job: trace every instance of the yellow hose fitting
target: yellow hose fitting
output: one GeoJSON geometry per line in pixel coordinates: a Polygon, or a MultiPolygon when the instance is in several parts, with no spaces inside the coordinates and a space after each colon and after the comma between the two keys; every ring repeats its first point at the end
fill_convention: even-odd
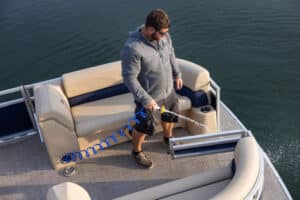
{"type": "Polygon", "coordinates": [[[161,113],[162,115],[165,111],[165,106],[163,104],[161,107],[161,113]]]}

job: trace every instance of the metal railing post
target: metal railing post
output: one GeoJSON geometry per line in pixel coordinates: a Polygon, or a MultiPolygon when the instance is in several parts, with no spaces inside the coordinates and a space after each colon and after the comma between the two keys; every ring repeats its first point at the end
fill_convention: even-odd
{"type": "Polygon", "coordinates": [[[210,81],[211,85],[215,92],[216,104],[217,125],[217,130],[219,133],[220,129],[220,110],[221,94],[221,89],[216,82],[212,79],[210,79],[210,81]]]}

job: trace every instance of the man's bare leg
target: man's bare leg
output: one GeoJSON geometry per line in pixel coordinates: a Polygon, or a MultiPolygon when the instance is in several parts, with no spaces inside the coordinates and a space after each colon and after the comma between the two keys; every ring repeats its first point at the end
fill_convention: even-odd
{"type": "Polygon", "coordinates": [[[161,124],[163,128],[164,133],[164,137],[167,138],[169,138],[173,136],[173,131],[174,123],[161,121],[161,124]]]}
{"type": "Polygon", "coordinates": [[[134,128],[132,136],[133,149],[132,154],[135,160],[138,164],[143,166],[147,168],[152,168],[153,166],[153,164],[151,160],[143,153],[142,149],[142,145],[144,141],[146,134],[140,133],[142,132],[136,131],[134,128]]]}
{"type": "Polygon", "coordinates": [[[133,140],[132,139],[133,146],[133,150],[136,152],[141,152],[142,150],[142,145],[145,139],[145,137],[146,135],[134,129],[133,130],[132,138],[133,140]]]}

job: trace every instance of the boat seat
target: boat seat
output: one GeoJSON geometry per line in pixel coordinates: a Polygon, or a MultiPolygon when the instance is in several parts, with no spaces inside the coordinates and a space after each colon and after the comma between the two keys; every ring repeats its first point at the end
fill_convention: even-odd
{"type": "MultiPolygon", "coordinates": [[[[76,152],[80,151],[79,137],[85,141],[91,141],[90,137],[99,136],[98,132],[105,133],[100,136],[104,136],[118,130],[126,124],[130,118],[134,117],[134,109],[135,107],[132,95],[123,83],[121,62],[117,61],[106,64],[87,68],[63,74],[60,80],[56,82],[46,82],[34,87],[35,105],[40,131],[45,142],[51,162],[56,169],[60,169],[60,162],[62,157],[70,152],[76,152]]],[[[209,92],[210,88],[209,72],[204,68],[191,62],[180,59],[177,60],[182,72],[182,77],[187,91],[183,94],[179,95],[179,113],[186,116],[189,116],[191,108],[198,107],[195,103],[202,102],[203,96],[202,92],[209,92]]],[[[187,127],[187,122],[179,118],[179,123],[175,123],[177,127],[187,127]]],[[[160,123],[157,121],[157,126],[156,133],[162,130],[160,123]]]]}
{"type": "MultiPolygon", "coordinates": [[[[75,123],[75,129],[78,137],[82,137],[87,135],[101,131],[107,132],[107,133],[115,131],[119,129],[124,125],[127,124],[128,120],[134,116],[134,112],[135,106],[132,94],[127,93],[125,94],[119,95],[108,98],[103,99],[94,101],[76,106],[71,108],[72,115],[75,123]]],[[[179,96],[179,111],[183,112],[189,110],[191,106],[190,98],[179,96]]]]}
{"type": "MultiPolygon", "coordinates": [[[[64,74],[62,77],[65,94],[69,101],[74,122],[75,127],[75,131],[78,137],[82,137],[94,133],[116,131],[122,126],[127,123],[128,119],[134,117],[134,109],[135,107],[133,98],[126,87],[122,84],[121,67],[121,62],[119,61],[100,66],[92,67],[64,74]]],[[[185,60],[178,59],[182,71],[183,79],[186,81],[184,85],[192,91],[196,91],[200,90],[207,91],[209,90],[209,74],[207,70],[200,66],[185,60]]],[[[188,115],[191,108],[191,97],[181,97],[179,103],[179,110],[181,114],[188,115]]],[[[177,126],[184,127],[187,125],[181,119],[177,126]]],[[[161,128],[158,124],[157,132],[161,130],[161,128]]]]}

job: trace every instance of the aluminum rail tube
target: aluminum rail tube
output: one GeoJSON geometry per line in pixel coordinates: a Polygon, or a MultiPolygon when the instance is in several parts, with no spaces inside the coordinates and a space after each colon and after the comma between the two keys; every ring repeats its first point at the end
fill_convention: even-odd
{"type": "Polygon", "coordinates": [[[237,142],[240,138],[241,137],[232,137],[230,138],[220,138],[215,140],[199,142],[185,144],[175,145],[174,144],[173,149],[174,151],[186,149],[190,149],[198,147],[210,146],[215,145],[224,144],[233,142],[237,142]]]}
{"type": "Polygon", "coordinates": [[[239,129],[237,130],[224,131],[222,132],[212,133],[199,135],[189,136],[173,138],[170,139],[170,144],[173,144],[177,142],[183,142],[195,140],[199,139],[203,139],[217,137],[229,136],[231,135],[242,134],[246,131],[245,130],[239,129]]]}
{"type": "Polygon", "coordinates": [[[211,78],[210,79],[211,85],[213,89],[214,89],[216,94],[215,93],[216,99],[216,106],[217,122],[217,131],[220,131],[220,103],[221,93],[221,89],[217,83],[211,78]]]}
{"type": "Polygon", "coordinates": [[[222,145],[220,149],[219,147],[208,149],[203,149],[206,147],[199,147],[194,149],[180,150],[173,154],[170,155],[172,155],[172,159],[182,158],[187,157],[197,156],[213,154],[219,153],[232,152],[234,151],[237,141],[233,143],[223,144],[223,147],[222,145]]]}
{"type": "Polygon", "coordinates": [[[16,142],[24,140],[24,139],[28,138],[33,135],[37,134],[37,133],[34,129],[30,129],[32,130],[17,133],[9,136],[0,138],[0,147],[10,144],[12,144],[16,142]]]}
{"type": "Polygon", "coordinates": [[[19,99],[15,99],[0,103],[0,108],[2,108],[12,105],[22,102],[24,102],[24,98],[17,98],[19,99]]]}
{"type": "MultiPolygon", "coordinates": [[[[18,92],[20,91],[22,86],[18,86],[16,87],[0,91],[0,96],[1,96],[13,93],[18,92]]],[[[57,78],[56,78],[44,81],[34,83],[25,85],[27,88],[31,88],[37,85],[44,84],[44,83],[53,82],[51,81],[62,79],[59,77],[57,78]]]]}
{"type": "Polygon", "coordinates": [[[21,88],[21,86],[17,86],[19,87],[16,87],[4,90],[0,91],[0,96],[1,96],[13,93],[19,92],[21,88]]]}

